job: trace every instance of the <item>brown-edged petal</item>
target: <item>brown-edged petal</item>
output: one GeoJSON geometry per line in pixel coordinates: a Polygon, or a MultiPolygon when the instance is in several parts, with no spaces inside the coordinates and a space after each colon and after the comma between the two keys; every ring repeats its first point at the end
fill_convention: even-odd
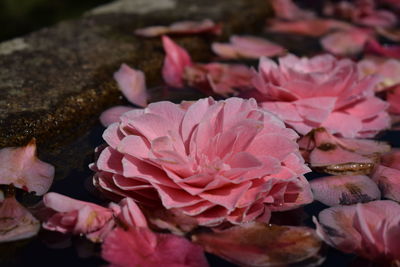
{"type": "Polygon", "coordinates": [[[371,180],[368,176],[360,175],[355,176],[330,176],[318,178],[311,181],[310,184],[314,195],[314,199],[319,201],[328,206],[344,205],[348,205],[367,202],[380,199],[381,194],[379,189],[375,182],[371,180]]]}
{"type": "Polygon", "coordinates": [[[34,192],[38,195],[42,195],[46,193],[51,186],[54,176],[54,168],[53,166],[38,159],[36,155],[36,143],[34,138],[28,145],[23,147],[7,147],[0,150],[0,184],[11,185],[29,192],[34,192]]]}
{"type": "Polygon", "coordinates": [[[224,230],[220,231],[196,234],[192,236],[192,240],[202,246],[207,252],[215,254],[225,259],[241,266],[286,266],[292,264],[299,264],[307,262],[316,264],[320,263],[324,260],[319,254],[322,243],[313,229],[304,227],[269,225],[255,222],[245,225],[237,226],[224,230]]]}
{"type": "Polygon", "coordinates": [[[14,196],[8,196],[0,204],[0,243],[4,242],[8,242],[20,240],[29,238],[37,234],[40,228],[40,222],[35,218],[32,215],[27,209],[17,202],[14,196]]]}
{"type": "Polygon", "coordinates": [[[387,143],[370,140],[345,138],[336,137],[329,133],[323,128],[317,128],[299,140],[299,145],[303,155],[310,164],[312,168],[324,172],[337,175],[344,175],[367,174],[371,173],[381,154],[389,151],[390,147],[387,143]]]}

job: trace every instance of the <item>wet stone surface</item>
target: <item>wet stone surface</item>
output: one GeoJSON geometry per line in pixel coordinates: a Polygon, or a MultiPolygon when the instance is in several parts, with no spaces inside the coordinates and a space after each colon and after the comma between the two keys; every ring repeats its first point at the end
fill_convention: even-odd
{"type": "MultiPolygon", "coordinates": [[[[78,20],[63,22],[53,27],[44,29],[26,36],[0,44],[0,147],[25,144],[33,137],[38,138],[38,143],[57,143],[77,132],[76,129],[93,125],[101,111],[111,106],[122,102],[123,100],[112,78],[112,73],[124,62],[135,68],[142,69],[146,74],[149,87],[160,84],[161,80],[160,71],[164,55],[159,38],[147,39],[133,36],[134,29],[145,26],[170,23],[178,20],[210,18],[224,23],[224,33],[221,37],[203,36],[193,36],[176,38],[179,43],[189,50],[195,60],[204,61],[213,57],[208,45],[216,38],[224,39],[232,33],[250,33],[261,32],[270,10],[264,1],[256,0],[223,1],[161,0],[146,1],[124,0],[95,10],[78,20]]],[[[150,100],[185,98],[178,92],[166,94],[162,88],[156,88],[150,92],[150,100]]]]}

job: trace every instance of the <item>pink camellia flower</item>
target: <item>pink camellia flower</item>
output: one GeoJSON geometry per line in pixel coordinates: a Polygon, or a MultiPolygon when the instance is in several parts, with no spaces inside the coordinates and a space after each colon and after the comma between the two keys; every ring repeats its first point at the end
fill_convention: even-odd
{"type": "Polygon", "coordinates": [[[388,104],[384,101],[374,96],[373,89],[379,81],[379,77],[371,76],[361,78],[357,69],[357,64],[347,58],[339,60],[330,55],[321,55],[310,58],[301,58],[290,54],[284,57],[279,58],[279,65],[267,58],[260,58],[259,70],[254,79],[254,84],[259,94],[255,96],[261,106],[274,113],[298,132],[303,135],[318,127],[323,127],[331,133],[345,137],[372,137],[380,131],[389,127],[390,119],[386,111],[388,104]]]}
{"type": "Polygon", "coordinates": [[[281,46],[265,39],[257,37],[251,36],[230,36],[230,43],[212,43],[212,49],[215,53],[221,57],[230,59],[247,58],[257,59],[262,56],[270,57],[277,56],[284,54],[287,51],[281,46]]]}
{"type": "Polygon", "coordinates": [[[382,156],[381,163],[374,171],[372,178],[378,185],[380,188],[384,197],[390,199],[397,201],[400,201],[400,150],[395,149],[390,152],[382,156]]]}
{"type": "Polygon", "coordinates": [[[313,19],[294,21],[284,21],[273,19],[268,21],[266,29],[267,31],[302,35],[314,37],[319,37],[328,33],[334,30],[348,30],[353,28],[353,26],[345,22],[336,20],[328,19],[317,18],[313,19]]]}
{"type": "Polygon", "coordinates": [[[358,67],[360,75],[364,77],[373,74],[377,74],[382,78],[380,83],[375,87],[375,91],[379,92],[389,88],[398,84],[400,84],[400,60],[375,57],[368,57],[358,62],[358,67]]]}
{"type": "Polygon", "coordinates": [[[384,266],[393,266],[390,264],[400,260],[400,250],[398,241],[400,236],[400,205],[395,202],[387,200],[382,200],[348,206],[339,206],[326,209],[321,212],[318,217],[318,221],[314,218],[317,228],[318,235],[328,244],[346,253],[354,253],[362,257],[378,262],[384,266]]]}
{"type": "Polygon", "coordinates": [[[51,185],[54,177],[54,168],[53,166],[38,159],[36,155],[36,144],[35,139],[32,139],[30,143],[23,147],[7,147],[0,150],[0,184],[7,185],[11,185],[29,192],[35,192],[36,195],[42,195],[47,192],[51,185]]]}
{"type": "Polygon", "coordinates": [[[216,102],[211,98],[198,100],[183,108],[179,105],[168,102],[151,103],[144,111],[133,111],[126,113],[120,118],[120,122],[109,126],[103,136],[109,146],[102,151],[95,165],[97,172],[95,176],[95,183],[104,190],[123,196],[129,196],[144,204],[154,204],[160,201],[166,210],[177,210],[196,219],[199,225],[215,226],[227,221],[234,224],[252,221],[257,219],[267,221],[271,211],[291,209],[312,201],[309,185],[302,175],[309,170],[304,164],[295,141],[297,135],[273,115],[258,107],[254,99],[247,100],[234,98],[216,102]]]}
{"type": "Polygon", "coordinates": [[[7,196],[0,201],[0,243],[7,242],[15,241],[32,237],[38,233],[40,229],[40,222],[35,218],[32,215],[27,209],[17,202],[14,196],[7,196]]]}
{"type": "Polygon", "coordinates": [[[113,230],[106,238],[102,247],[102,257],[111,263],[111,267],[132,267],[141,266],[156,267],[160,266],[203,267],[209,266],[200,246],[193,244],[188,240],[184,238],[170,234],[164,234],[154,233],[149,229],[145,218],[139,208],[132,199],[126,198],[121,203],[121,212],[119,217],[121,222],[125,224],[126,230],[118,227],[113,230]]]}
{"type": "Polygon", "coordinates": [[[193,63],[187,51],[175,43],[169,38],[167,36],[163,36],[163,44],[166,55],[162,71],[164,80],[168,85],[179,88],[182,88],[185,84],[199,89],[208,94],[216,94],[226,96],[229,94],[234,94],[237,89],[243,91],[248,90],[251,86],[252,73],[247,66],[238,64],[231,64],[213,63],[205,64],[193,63]]]}
{"type": "Polygon", "coordinates": [[[217,35],[221,34],[222,28],[220,24],[215,24],[211,19],[207,19],[200,21],[184,21],[176,22],[168,26],[152,26],[135,30],[135,34],[140,36],[147,37],[155,37],[164,35],[169,34],[192,34],[209,33],[217,35]]]}
{"type": "Polygon", "coordinates": [[[315,17],[315,15],[313,12],[300,9],[292,0],[272,0],[271,3],[275,13],[275,17],[282,19],[289,20],[298,20],[309,19],[315,17]]]}
{"type": "Polygon", "coordinates": [[[62,233],[68,233],[86,235],[87,238],[94,242],[101,242],[107,234],[111,231],[115,224],[113,218],[114,213],[118,214],[120,208],[115,204],[110,204],[110,208],[106,208],[92,203],[76,200],[53,192],[45,195],[43,199],[45,206],[55,212],[44,222],[43,227],[48,230],[61,232],[62,233]]]}
{"type": "Polygon", "coordinates": [[[332,33],[326,36],[320,40],[320,42],[324,50],[333,54],[338,55],[347,56],[351,55],[355,55],[359,53],[363,50],[366,43],[372,36],[372,32],[367,30],[355,28],[347,31],[340,31],[332,33]]]}

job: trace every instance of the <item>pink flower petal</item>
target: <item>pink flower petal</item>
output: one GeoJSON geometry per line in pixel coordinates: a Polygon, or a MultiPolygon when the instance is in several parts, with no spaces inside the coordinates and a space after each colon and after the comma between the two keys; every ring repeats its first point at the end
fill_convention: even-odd
{"type": "Polygon", "coordinates": [[[355,28],[348,31],[339,31],[328,35],[322,38],[320,42],[324,50],[336,55],[348,56],[355,55],[359,53],[363,50],[366,43],[371,37],[371,33],[362,29],[355,28]]]}
{"type": "Polygon", "coordinates": [[[387,94],[387,101],[388,101],[390,106],[389,108],[389,112],[395,114],[400,114],[400,85],[399,85],[394,88],[390,90],[387,94]]]}
{"type": "Polygon", "coordinates": [[[113,212],[111,209],[106,208],[90,203],[73,199],[56,193],[49,193],[44,196],[43,200],[46,207],[52,209],[55,213],[42,225],[46,230],[57,231],[63,233],[83,234],[95,242],[101,241],[108,233],[112,229],[113,221],[112,222],[113,212]]]}
{"type": "Polygon", "coordinates": [[[317,225],[317,233],[326,242],[330,245],[346,253],[353,253],[370,260],[377,261],[381,263],[394,261],[400,259],[400,252],[398,248],[398,242],[393,237],[398,237],[400,233],[399,223],[400,219],[399,213],[400,211],[400,205],[392,201],[383,200],[381,201],[374,201],[362,204],[335,207],[324,210],[318,215],[319,223],[314,217],[314,221],[317,225]]]}
{"type": "Polygon", "coordinates": [[[170,38],[166,36],[162,36],[163,47],[166,54],[162,71],[163,78],[166,83],[171,86],[179,88],[183,87],[183,83],[182,79],[184,72],[185,68],[192,65],[192,62],[190,57],[186,50],[175,43],[170,38]]]}
{"type": "Polygon", "coordinates": [[[125,231],[120,228],[115,228],[107,237],[102,247],[102,257],[109,262],[114,267],[125,267],[146,266],[150,267],[167,266],[176,267],[180,266],[185,267],[206,267],[208,264],[200,247],[191,243],[184,238],[169,234],[154,234],[147,228],[135,228],[125,231]],[[156,239],[156,243],[152,244],[142,237],[144,235],[153,235],[156,239]]]}
{"type": "Polygon", "coordinates": [[[364,140],[345,138],[341,138],[335,137],[322,128],[320,128],[313,131],[299,141],[300,148],[303,150],[303,154],[310,163],[311,167],[315,168],[324,172],[337,175],[342,175],[369,174],[379,160],[380,154],[384,153],[390,150],[390,146],[385,143],[378,142],[370,140],[364,140]]]}
{"type": "Polygon", "coordinates": [[[310,182],[311,187],[314,195],[314,199],[319,201],[328,206],[347,205],[367,202],[380,199],[381,195],[378,186],[367,176],[359,175],[357,176],[331,176],[315,179],[310,182]]]}
{"type": "Polygon", "coordinates": [[[391,58],[400,59],[400,46],[398,45],[381,45],[378,41],[374,40],[369,40],[367,43],[365,48],[366,52],[368,52],[382,56],[383,56],[391,58]]]}
{"type": "Polygon", "coordinates": [[[40,228],[40,222],[32,216],[32,215],[27,209],[17,202],[13,196],[8,196],[0,202],[0,243],[7,242],[15,241],[29,238],[35,236],[39,232],[40,228]]]}
{"type": "Polygon", "coordinates": [[[133,110],[133,108],[128,106],[117,106],[110,108],[103,112],[102,113],[99,118],[100,121],[103,126],[107,127],[116,122],[119,122],[120,120],[121,115],[129,111],[133,110]]]}
{"type": "Polygon", "coordinates": [[[36,195],[43,195],[48,191],[52,183],[54,176],[54,168],[53,166],[38,159],[36,155],[36,143],[35,139],[32,139],[29,144],[24,147],[7,147],[0,150],[0,184],[11,185],[29,192],[35,192],[36,195]]]}
{"type": "Polygon", "coordinates": [[[333,30],[345,30],[349,29],[353,27],[348,23],[336,20],[326,19],[309,19],[307,20],[291,21],[269,20],[267,28],[266,27],[267,31],[276,32],[296,34],[315,37],[319,37],[333,30]]]}
{"type": "Polygon", "coordinates": [[[217,35],[221,34],[222,28],[220,24],[215,24],[211,19],[205,19],[201,21],[184,21],[176,22],[168,26],[152,26],[139,29],[135,30],[135,34],[140,36],[147,37],[154,37],[161,36],[167,34],[193,34],[208,33],[217,35]]]}
{"type": "Polygon", "coordinates": [[[117,82],[119,88],[125,97],[132,103],[141,107],[147,106],[147,96],[145,80],[145,76],[143,72],[139,70],[132,69],[127,64],[122,64],[119,70],[114,73],[114,78],[117,82]]]}
{"type": "Polygon", "coordinates": [[[256,59],[263,56],[272,57],[284,54],[286,49],[272,42],[262,38],[250,36],[231,36],[229,44],[221,43],[212,43],[212,50],[219,56],[225,58],[233,59],[242,58],[254,58],[256,59]]]}
{"type": "Polygon", "coordinates": [[[233,263],[242,266],[284,266],[292,264],[301,264],[301,262],[309,260],[312,262],[317,262],[322,260],[318,253],[322,243],[311,228],[302,227],[284,226],[270,225],[259,223],[252,223],[239,226],[235,226],[226,230],[216,232],[196,234],[192,236],[193,241],[199,244],[208,252],[224,258],[233,263]]]}
{"type": "Polygon", "coordinates": [[[298,20],[309,19],[315,17],[315,15],[313,12],[300,9],[292,0],[272,0],[271,3],[275,13],[275,15],[277,18],[289,20],[298,20]]]}

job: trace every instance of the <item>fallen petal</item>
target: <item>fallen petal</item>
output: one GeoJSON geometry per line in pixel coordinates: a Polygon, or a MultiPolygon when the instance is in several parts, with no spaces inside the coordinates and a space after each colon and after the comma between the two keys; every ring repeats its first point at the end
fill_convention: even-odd
{"type": "Polygon", "coordinates": [[[209,33],[217,35],[221,34],[222,28],[220,24],[215,24],[211,19],[205,19],[201,21],[184,21],[176,22],[168,26],[152,26],[139,29],[135,30],[135,34],[140,36],[147,37],[155,37],[164,35],[169,34],[192,34],[209,33]]]}
{"type": "Polygon", "coordinates": [[[215,254],[225,259],[241,266],[286,266],[292,264],[297,265],[305,262],[317,265],[322,263],[324,259],[319,254],[322,244],[313,229],[304,227],[269,225],[261,223],[252,223],[240,226],[235,226],[226,230],[214,232],[194,234],[191,239],[202,246],[207,252],[215,254]]]}
{"type": "Polygon", "coordinates": [[[358,175],[356,176],[328,176],[315,179],[310,182],[311,187],[315,200],[319,201],[328,206],[344,205],[348,205],[367,202],[380,199],[381,194],[379,189],[375,182],[371,180],[368,176],[358,175]]]}
{"type": "Polygon", "coordinates": [[[223,58],[232,59],[244,58],[257,59],[263,56],[270,57],[278,56],[284,54],[286,50],[281,46],[265,39],[257,37],[251,36],[232,36],[230,39],[230,43],[212,43],[212,50],[219,56],[223,58]]]}
{"type": "Polygon", "coordinates": [[[400,59],[400,46],[398,45],[382,45],[377,41],[373,39],[369,40],[366,44],[365,51],[371,53],[387,57],[392,58],[400,59]]]}
{"type": "Polygon", "coordinates": [[[36,195],[43,195],[48,191],[52,183],[54,176],[54,168],[53,166],[38,159],[36,155],[36,142],[33,138],[28,145],[24,147],[7,147],[0,150],[0,184],[10,185],[31,192],[35,192],[36,195]]]}
{"type": "Polygon", "coordinates": [[[163,47],[166,54],[162,70],[162,75],[164,80],[168,85],[179,88],[183,87],[183,80],[182,80],[185,68],[192,65],[191,59],[187,51],[183,48],[178,45],[174,42],[168,37],[164,35],[162,38],[163,47]]]}
{"type": "Polygon", "coordinates": [[[147,106],[147,96],[145,80],[145,76],[143,72],[139,70],[132,69],[127,64],[122,64],[119,70],[114,73],[114,78],[117,82],[119,88],[125,97],[132,103],[141,107],[147,106]]]}
{"type": "Polygon", "coordinates": [[[27,209],[17,202],[13,196],[9,196],[4,199],[0,204],[0,243],[7,242],[15,241],[32,237],[36,235],[40,229],[40,222],[35,218],[32,215],[27,209]]]}
{"type": "Polygon", "coordinates": [[[320,40],[322,46],[324,50],[336,55],[340,55],[345,56],[355,55],[361,52],[364,48],[365,44],[371,36],[371,32],[360,29],[355,28],[348,31],[339,31],[328,35],[324,37],[320,40]]]}

